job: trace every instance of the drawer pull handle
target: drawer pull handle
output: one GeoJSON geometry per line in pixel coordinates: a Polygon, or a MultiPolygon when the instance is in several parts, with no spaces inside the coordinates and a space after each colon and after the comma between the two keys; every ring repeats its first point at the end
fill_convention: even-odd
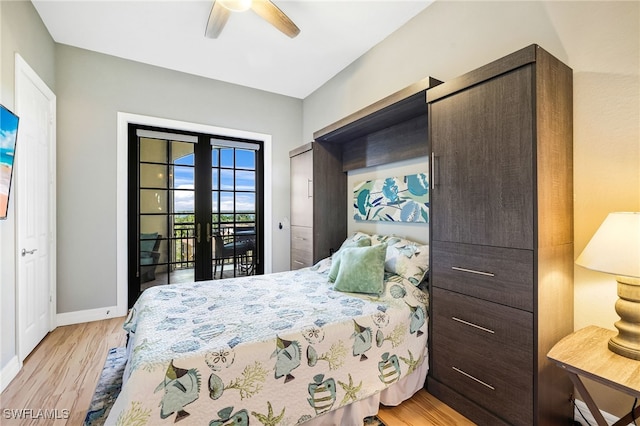
{"type": "Polygon", "coordinates": [[[490,385],[483,381],[459,369],[452,365],[452,369],[457,372],[463,375],[492,390],[496,390],[495,389],[492,385],[490,385]]]}
{"type": "Polygon", "coordinates": [[[452,265],[451,269],[457,271],[465,272],[480,275],[492,277],[496,276],[495,275],[494,273],[480,271],[469,269],[453,266],[452,265]]]}
{"type": "Polygon", "coordinates": [[[294,236],[294,239],[297,240],[305,241],[306,239],[307,238],[294,236]]]}
{"type": "Polygon", "coordinates": [[[452,316],[452,320],[456,321],[461,323],[478,329],[495,335],[495,331],[481,326],[467,321],[461,319],[456,317],[452,316]]]}
{"type": "Polygon", "coordinates": [[[299,265],[304,265],[304,262],[298,261],[299,260],[294,260],[293,262],[299,265]]]}

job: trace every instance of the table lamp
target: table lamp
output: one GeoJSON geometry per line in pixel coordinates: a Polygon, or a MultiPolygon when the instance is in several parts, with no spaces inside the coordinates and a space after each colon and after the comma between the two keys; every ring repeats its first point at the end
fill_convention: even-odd
{"type": "Polygon", "coordinates": [[[611,351],[628,358],[640,360],[640,212],[615,212],[609,214],[576,260],[576,264],[592,270],[616,275],[618,299],[614,308],[621,319],[614,324],[619,333],[610,339],[608,346],[611,351]]]}

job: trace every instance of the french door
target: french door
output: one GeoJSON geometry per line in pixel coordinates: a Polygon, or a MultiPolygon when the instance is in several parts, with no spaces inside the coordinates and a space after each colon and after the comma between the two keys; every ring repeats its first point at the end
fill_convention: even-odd
{"type": "Polygon", "coordinates": [[[179,132],[131,124],[129,128],[129,213],[128,222],[129,306],[134,303],[141,291],[151,286],[235,276],[262,273],[261,253],[263,194],[263,162],[261,141],[241,140],[200,133],[179,132]]]}

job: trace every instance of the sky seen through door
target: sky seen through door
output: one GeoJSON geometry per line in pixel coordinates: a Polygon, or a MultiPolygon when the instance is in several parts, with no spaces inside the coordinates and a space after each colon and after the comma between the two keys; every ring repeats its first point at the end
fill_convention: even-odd
{"type": "MultiPolygon", "coordinates": [[[[220,191],[220,205],[218,209],[218,199],[214,196],[212,200],[212,212],[217,213],[226,213],[230,214],[234,212],[234,203],[236,213],[255,213],[256,169],[255,151],[251,150],[227,148],[214,148],[212,150],[212,191],[220,191]]],[[[175,160],[173,173],[174,203],[175,213],[191,213],[195,212],[194,191],[194,154],[191,153],[175,160]]]]}

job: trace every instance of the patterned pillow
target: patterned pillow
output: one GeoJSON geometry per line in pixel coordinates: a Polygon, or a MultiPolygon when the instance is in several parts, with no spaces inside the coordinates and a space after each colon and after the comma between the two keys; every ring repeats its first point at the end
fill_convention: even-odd
{"type": "Polygon", "coordinates": [[[347,238],[343,243],[340,248],[351,247],[358,246],[356,247],[368,246],[372,245],[373,241],[371,240],[371,236],[365,233],[360,231],[356,231],[353,235],[347,238]],[[369,244],[362,242],[368,240],[369,244]]]}
{"type": "Polygon", "coordinates": [[[410,281],[413,285],[418,286],[423,280],[428,271],[429,259],[429,246],[420,244],[400,237],[392,236],[375,235],[371,237],[373,245],[380,243],[387,243],[387,248],[385,262],[385,270],[397,274],[410,281]]]}
{"type": "Polygon", "coordinates": [[[331,268],[332,263],[332,259],[330,255],[329,257],[319,260],[316,264],[311,267],[311,270],[315,271],[319,273],[323,273],[327,271],[331,268]]]}

